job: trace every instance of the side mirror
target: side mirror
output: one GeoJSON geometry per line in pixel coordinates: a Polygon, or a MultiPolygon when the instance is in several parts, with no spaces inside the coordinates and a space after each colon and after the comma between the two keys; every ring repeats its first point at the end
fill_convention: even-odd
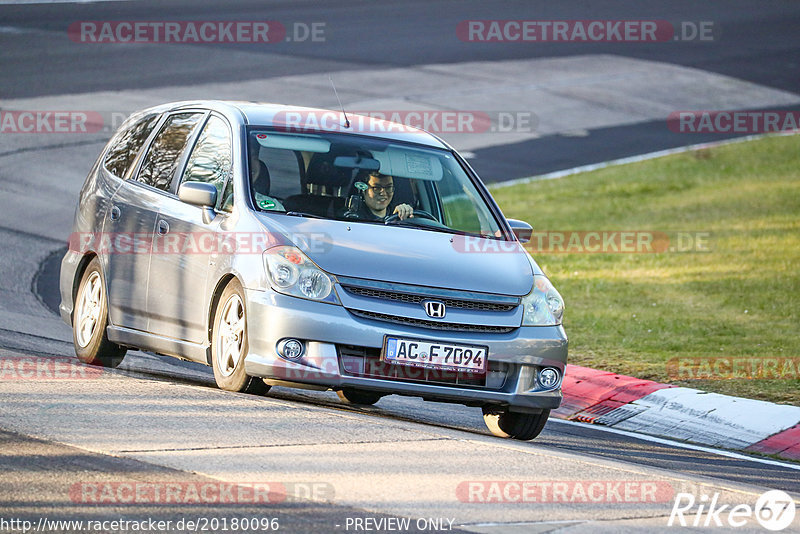
{"type": "Polygon", "coordinates": [[[188,181],[181,184],[178,191],[178,196],[181,201],[203,208],[203,221],[207,224],[213,220],[214,216],[214,207],[217,201],[217,190],[215,186],[204,182],[188,181]]]}
{"type": "Polygon", "coordinates": [[[508,222],[514,234],[521,243],[525,243],[529,242],[532,236],[533,230],[532,226],[526,222],[514,219],[507,219],[508,222]]]}

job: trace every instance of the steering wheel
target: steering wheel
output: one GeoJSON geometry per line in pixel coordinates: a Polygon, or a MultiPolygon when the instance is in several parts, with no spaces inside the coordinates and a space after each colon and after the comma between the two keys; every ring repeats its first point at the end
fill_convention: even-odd
{"type": "MultiPolygon", "coordinates": [[[[418,218],[429,219],[438,223],[439,222],[437,218],[428,212],[423,210],[413,210],[413,218],[418,218]]],[[[385,219],[385,223],[389,224],[398,220],[399,220],[399,215],[395,213],[391,215],[385,219]]]]}

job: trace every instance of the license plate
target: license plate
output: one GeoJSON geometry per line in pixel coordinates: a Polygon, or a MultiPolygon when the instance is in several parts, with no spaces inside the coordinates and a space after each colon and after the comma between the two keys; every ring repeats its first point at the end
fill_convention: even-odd
{"type": "Polygon", "coordinates": [[[390,363],[430,369],[440,369],[482,374],[486,369],[487,348],[479,346],[443,343],[410,339],[387,337],[384,345],[383,360],[390,363]]]}

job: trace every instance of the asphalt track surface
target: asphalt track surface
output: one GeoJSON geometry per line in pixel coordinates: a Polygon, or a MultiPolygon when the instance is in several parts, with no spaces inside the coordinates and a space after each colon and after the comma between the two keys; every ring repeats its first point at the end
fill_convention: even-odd
{"type": "MultiPolygon", "coordinates": [[[[239,1],[233,2],[116,2],[3,6],[1,23],[6,28],[40,30],[33,34],[0,33],[3,42],[1,99],[102,91],[202,84],[212,81],[242,81],[306,74],[334,74],[342,70],[370,70],[420,65],[547,58],[567,58],[581,54],[606,55],[671,64],[722,75],[789,92],[797,92],[800,85],[799,47],[800,7],[793,1],[624,1],[600,5],[583,2],[386,1],[368,3],[341,1],[319,5],[314,2],[239,1]],[[63,34],[69,23],[86,20],[265,20],[280,21],[291,33],[294,24],[324,23],[325,42],[281,42],[258,47],[245,44],[205,44],[201,46],[159,46],[134,44],[65,46],[54,44],[52,34],[63,34]],[[461,20],[665,20],[673,25],[711,23],[713,39],[648,43],[575,43],[464,42],[457,38],[455,29],[461,20]]],[[[516,178],[678,146],[726,138],[726,134],[675,134],[661,120],[646,124],[597,129],[584,138],[552,134],[517,145],[486,148],[479,153],[473,164],[486,181],[516,178]]],[[[763,107],[754,102],[751,110],[763,107]]]]}
{"type": "MultiPolygon", "coordinates": [[[[743,81],[784,94],[799,92],[800,80],[800,4],[793,2],[685,2],[616,2],[612,7],[584,3],[470,2],[340,2],[322,7],[312,2],[170,2],[113,2],[0,6],[0,99],[1,109],[7,100],[37,99],[41,103],[68,95],[106,91],[166,91],[180,99],[180,88],[215,82],[235,83],[259,80],[393,69],[413,69],[419,65],[497,64],[531,60],[562,60],[595,55],[671,65],[743,81]],[[288,27],[295,22],[325,22],[325,43],[279,43],[254,50],[243,45],[157,45],[63,46],[65,26],[77,20],[278,20],[288,27]],[[469,19],[566,19],[713,21],[716,36],[712,42],[624,43],[464,43],[454,36],[457,23],[469,19]]],[[[87,139],[34,138],[31,142],[0,136],[0,191],[16,195],[2,205],[4,213],[18,214],[29,199],[29,215],[6,218],[0,226],[4,249],[0,257],[0,349],[4,357],[28,355],[45,360],[72,355],[67,328],[55,316],[58,261],[74,206],[74,195],[107,134],[87,139]],[[48,167],[67,173],[70,185],[56,188],[64,198],[37,212],[43,192],[30,181],[48,167]],[[45,152],[75,153],[61,168],[45,152]]],[[[0,481],[0,512],[4,516],[39,518],[45,511],[67,517],[153,516],[180,519],[195,510],[176,507],[99,509],[67,500],[63,489],[78,480],[171,479],[185,481],[219,474],[213,469],[187,475],[183,457],[167,461],[141,447],[131,454],[114,447],[91,446],[93,436],[63,434],[49,426],[69,413],[54,400],[49,410],[27,412],[22,400],[45,398],[32,387],[16,390],[13,384],[2,392],[5,408],[0,408],[0,481]]],[[[531,449],[555,457],[649,471],[715,487],[772,488],[800,494],[797,470],[609,433],[593,427],[551,421],[531,449]]],[[[718,140],[726,136],[672,134],[661,118],[584,129],[576,135],[570,128],[508,143],[469,147],[477,171],[495,182],[694,143],[718,140]]],[[[491,440],[474,410],[388,397],[375,407],[359,409],[340,406],[333,394],[275,388],[267,398],[241,401],[265,408],[284,401],[302,412],[294,422],[301,429],[305,412],[336,417],[349,414],[377,434],[387,429],[428,429],[456,441],[491,440]]],[[[112,373],[122,389],[186,387],[187,404],[177,403],[182,419],[203,418],[202,400],[218,398],[209,369],[167,358],[133,352],[122,370],[112,373]]],[[[381,514],[344,496],[333,503],[295,502],[274,508],[290,532],[332,530],[349,516],[381,514]]],[[[598,510],[594,530],[625,531],[631,528],[663,529],[664,508],[645,521],[625,523],[633,515],[598,510]]],[[[526,531],[550,531],[545,519],[498,515],[495,519],[508,532],[515,518],[524,523],[526,531]]],[[[590,521],[586,513],[553,510],[563,521],[590,521]]],[[[208,509],[207,514],[250,513],[247,507],[226,510],[208,509]]],[[[463,521],[474,532],[484,523],[463,521]]]]}

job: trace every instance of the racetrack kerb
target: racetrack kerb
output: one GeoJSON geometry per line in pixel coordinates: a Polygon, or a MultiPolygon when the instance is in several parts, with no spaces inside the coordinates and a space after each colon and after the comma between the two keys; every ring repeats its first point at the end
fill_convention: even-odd
{"type": "Polygon", "coordinates": [[[800,219],[799,135],[772,137],[603,169],[555,180],[538,181],[494,190],[493,194],[507,216],[531,222],[537,233],[605,232],[610,231],[650,232],[674,239],[679,235],[704,236],[706,247],[648,253],[589,253],[586,248],[533,250],[534,256],[566,300],[565,327],[570,337],[570,363],[631,376],[736,396],[800,405],[800,334],[795,326],[800,322],[800,219]],[[750,376],[725,371],[730,357],[756,368],[763,364],[777,366],[778,373],[750,376]],[[703,365],[713,373],[688,375],[675,372],[676,365],[687,362],[703,365]]]}

